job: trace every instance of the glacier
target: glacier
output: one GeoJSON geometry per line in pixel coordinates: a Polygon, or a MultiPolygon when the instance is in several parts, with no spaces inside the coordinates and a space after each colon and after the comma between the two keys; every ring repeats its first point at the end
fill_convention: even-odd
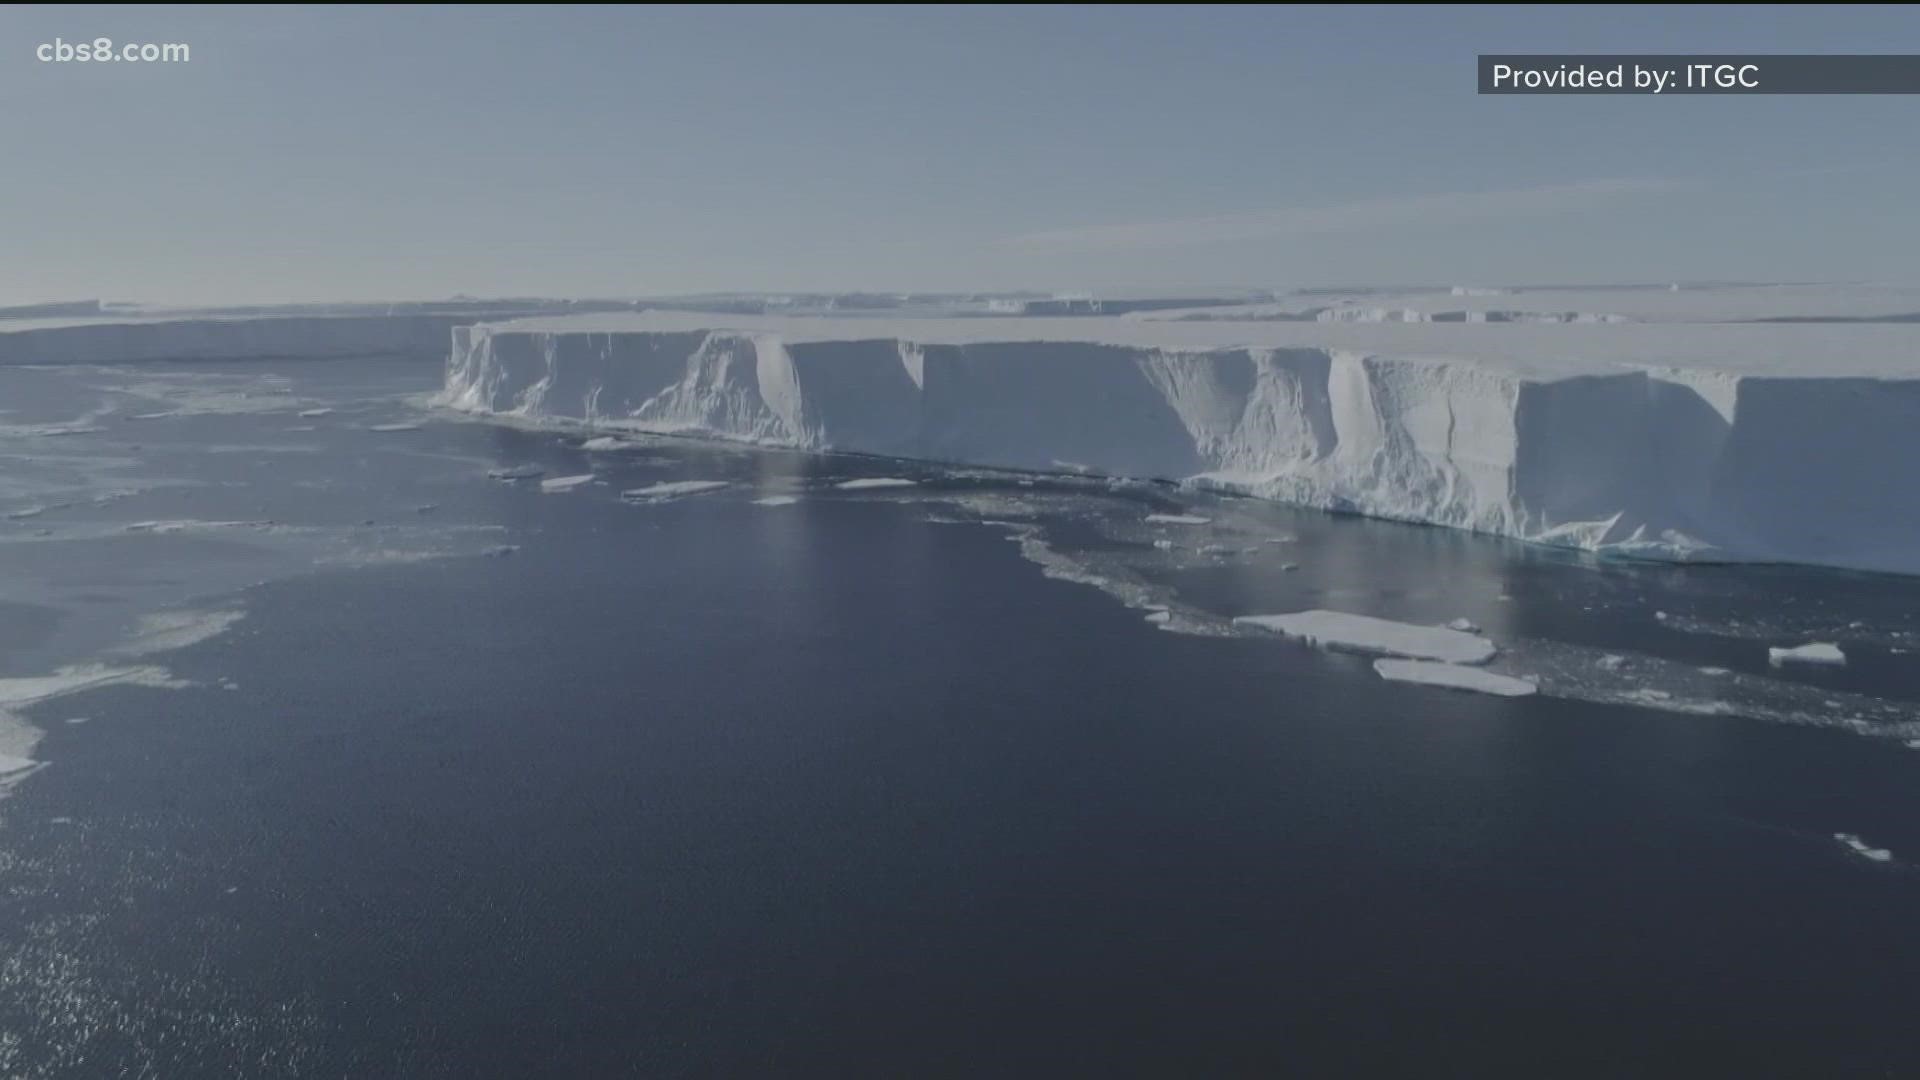
{"type": "Polygon", "coordinates": [[[1895,323],[1485,323],[994,318],[826,318],[656,312],[516,319],[453,327],[442,406],[488,416],[1025,470],[1055,471],[1067,460],[1106,475],[1170,480],[1330,510],[1451,527],[1558,546],[1651,559],[1788,562],[1920,574],[1920,476],[1904,465],[1920,459],[1920,337],[1895,323]]]}

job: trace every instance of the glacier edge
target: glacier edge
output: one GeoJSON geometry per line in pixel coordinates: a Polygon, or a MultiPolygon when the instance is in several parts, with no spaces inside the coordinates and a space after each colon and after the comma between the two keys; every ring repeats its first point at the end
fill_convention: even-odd
{"type": "Polygon", "coordinates": [[[1080,323],[1076,335],[1002,336],[982,325],[846,323],[649,316],[610,323],[588,319],[487,323],[454,328],[442,405],[471,413],[1044,472],[1070,460],[1107,474],[1192,483],[1310,507],[1441,526],[1584,550],[1653,559],[1793,562],[1920,574],[1920,481],[1885,465],[1920,459],[1920,378],[1775,373],[1643,363],[1522,364],[1284,340],[1253,344],[1185,343],[1080,323]]]}

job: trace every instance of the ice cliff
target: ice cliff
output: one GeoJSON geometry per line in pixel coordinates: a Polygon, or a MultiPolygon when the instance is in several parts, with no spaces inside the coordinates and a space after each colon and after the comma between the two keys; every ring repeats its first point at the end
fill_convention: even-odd
{"type": "Polygon", "coordinates": [[[1758,559],[1920,573],[1920,349],[1912,334],[1885,328],[1145,324],[1089,319],[843,321],[660,315],[489,323],[455,329],[443,402],[471,412],[1040,471],[1071,461],[1109,474],[1194,481],[1310,506],[1649,558],[1758,559]]]}

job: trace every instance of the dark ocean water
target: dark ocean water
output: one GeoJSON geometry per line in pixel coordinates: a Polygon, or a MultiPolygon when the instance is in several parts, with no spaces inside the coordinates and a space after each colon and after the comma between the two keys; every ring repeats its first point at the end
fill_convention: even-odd
{"type": "MultiPolygon", "coordinates": [[[[1500,699],[1380,682],[1364,661],[1272,641],[1163,634],[1100,590],[1044,577],[997,528],[930,521],[928,494],[964,482],[895,464],[670,445],[590,460],[567,436],[434,421],[418,432],[372,433],[412,375],[337,367],[287,372],[301,394],[336,394],[359,428],[287,434],[288,414],[207,416],[141,439],[142,472],[170,468],[212,483],[133,496],[126,517],[259,518],[362,531],[416,518],[490,530],[441,558],[332,564],[286,536],[206,539],[160,574],[119,536],[0,546],[104,603],[161,587],[247,612],[235,629],[160,658],[189,688],[108,687],[34,706],[46,767],[0,803],[0,1072],[32,1076],[1029,1075],[1915,1075],[1920,1065],[1911,1023],[1920,963],[1920,752],[1842,730],[1543,697],[1500,699]],[[610,480],[559,496],[484,477],[489,461],[610,480]],[[726,492],[656,505],[623,504],[618,489],[687,478],[732,480],[726,492]],[[218,436],[244,446],[312,440],[316,451],[164,457],[218,436]],[[917,476],[912,497],[826,488],[851,475],[917,476]],[[1854,832],[1895,855],[1872,863],[1835,843],[1854,832]],[[258,583],[224,577],[244,554],[262,565],[258,583]],[[804,491],[796,506],[756,507],[751,496],[804,491]]],[[[1769,674],[1764,649],[1736,628],[1806,608],[1882,630],[1912,616],[1914,583],[1807,571],[1595,566],[1457,534],[1272,509],[1297,538],[1298,566],[1179,564],[1163,575],[1185,601],[1225,614],[1359,601],[1380,614],[1498,617],[1503,632],[1769,674]],[[1670,605],[1718,634],[1649,618],[1670,605]]],[[[1920,702],[1911,655],[1862,645],[1844,672],[1770,672],[1801,685],[1920,702]]],[[[41,597],[12,622],[15,668],[80,635],[84,602],[41,597]]],[[[1160,510],[1171,496],[1150,490],[1110,496],[1160,510]]],[[[1098,514],[1058,521],[1062,544],[1098,514]]]]}

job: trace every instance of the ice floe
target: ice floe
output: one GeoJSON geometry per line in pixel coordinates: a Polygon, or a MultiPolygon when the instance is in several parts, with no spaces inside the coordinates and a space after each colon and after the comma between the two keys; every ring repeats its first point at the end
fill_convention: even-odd
{"type": "Polygon", "coordinates": [[[1486,637],[1442,627],[1423,626],[1337,611],[1311,610],[1287,614],[1239,616],[1233,624],[1266,630],[1331,650],[1460,664],[1482,664],[1492,659],[1498,648],[1486,637]]]}
{"type": "Polygon", "coordinates": [[[1788,664],[1800,664],[1830,666],[1844,666],[1847,658],[1836,643],[1809,643],[1793,647],[1773,647],[1768,650],[1769,663],[1774,666],[1782,666],[1788,664]]]}
{"type": "Polygon", "coordinates": [[[1834,833],[1834,839],[1850,852],[1866,860],[1882,863],[1890,862],[1893,858],[1890,850],[1871,846],[1856,834],[1844,833],[1834,833]]]}
{"type": "Polygon", "coordinates": [[[917,481],[903,478],[877,477],[875,478],[861,478],[848,480],[837,483],[835,487],[841,490],[865,490],[910,487],[917,486],[917,481]]]}
{"type": "Polygon", "coordinates": [[[625,490],[620,494],[624,500],[643,502],[658,502],[720,490],[729,486],[727,481],[707,481],[687,480],[663,482],[639,488],[625,490]]]}
{"type": "Polygon", "coordinates": [[[1502,696],[1527,696],[1538,693],[1538,685],[1532,681],[1494,673],[1481,668],[1433,661],[1383,658],[1375,661],[1373,667],[1377,674],[1385,680],[1421,684],[1502,696]]]}
{"type": "Polygon", "coordinates": [[[544,493],[557,493],[569,491],[575,488],[592,482],[595,478],[595,474],[589,473],[543,479],[539,485],[544,493]]]}

